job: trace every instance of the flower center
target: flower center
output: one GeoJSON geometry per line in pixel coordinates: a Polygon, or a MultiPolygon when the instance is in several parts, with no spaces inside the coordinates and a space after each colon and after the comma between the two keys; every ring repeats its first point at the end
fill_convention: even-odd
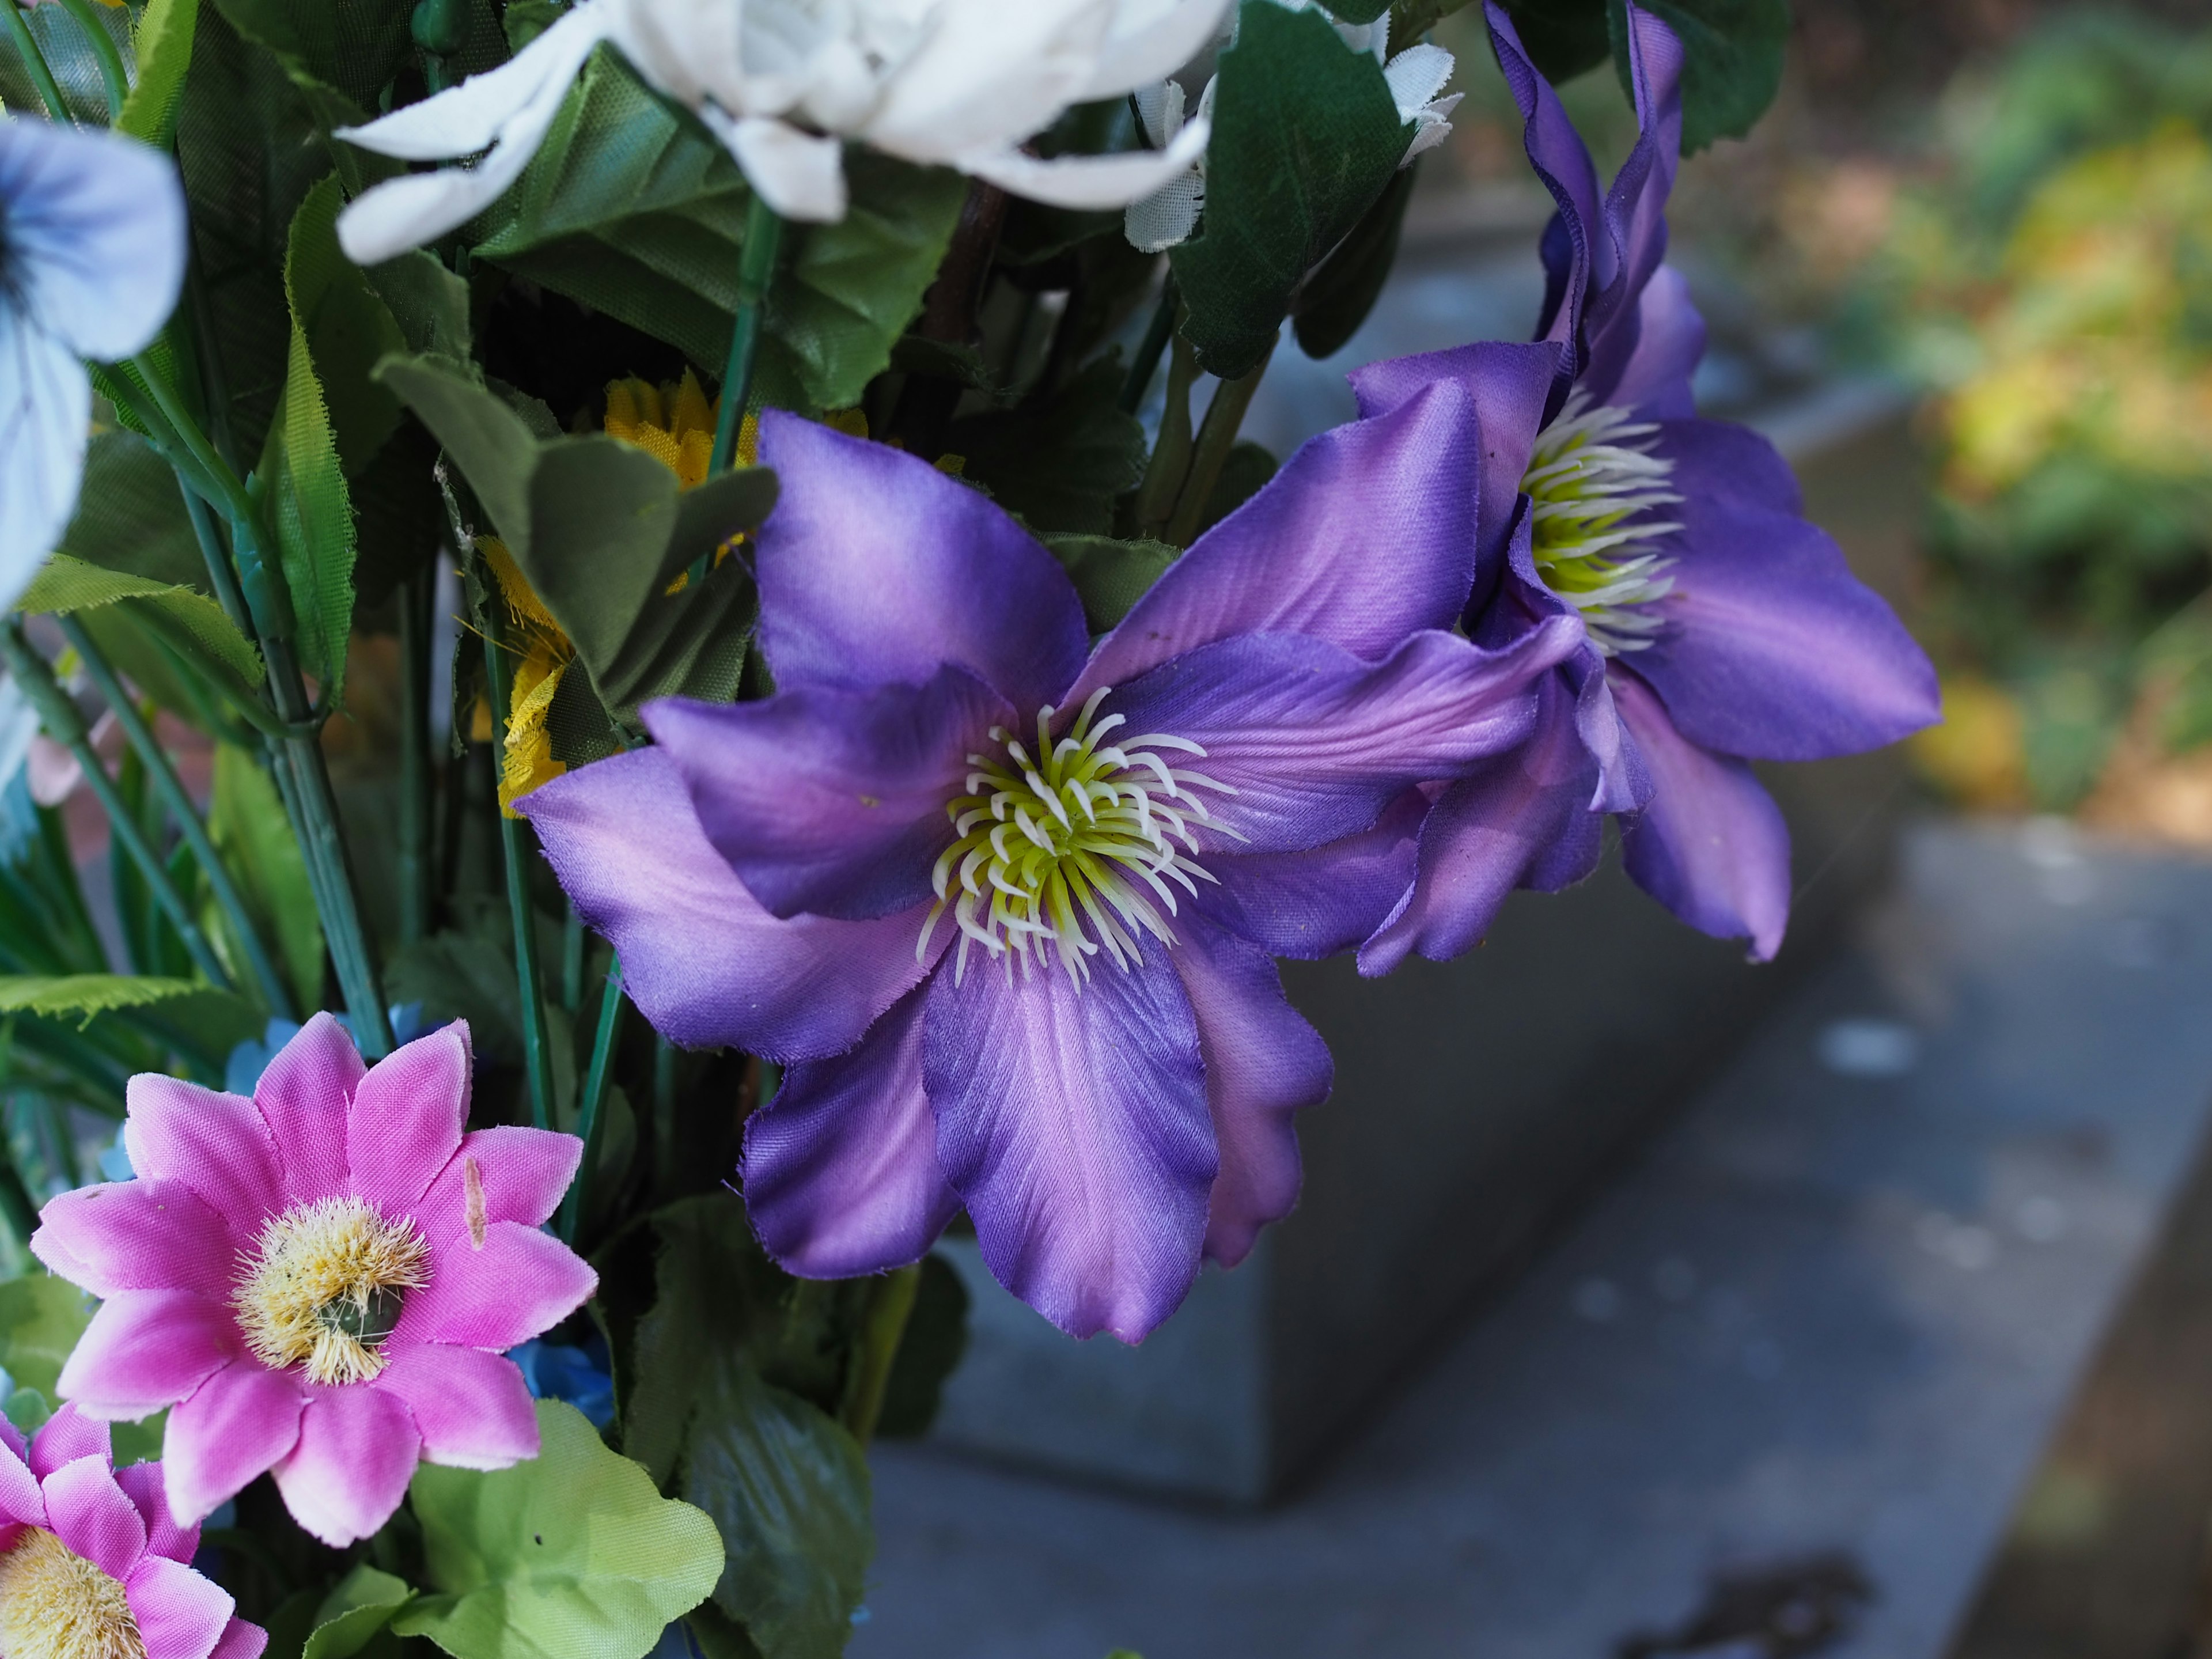
{"type": "Polygon", "coordinates": [[[124,1585],[91,1562],[74,1553],[51,1532],[27,1527],[0,1557],[0,1652],[10,1659],[147,1659],[147,1648],[127,1602],[124,1585]]]}
{"type": "Polygon", "coordinates": [[[370,1380],[386,1364],[380,1347],[399,1320],[404,1293],[428,1283],[428,1248],[411,1221],[390,1222],[358,1197],[329,1197],[295,1206],[268,1219],[232,1297],[246,1342],[257,1357],[276,1370],[303,1364],[309,1378],[317,1383],[338,1384],[370,1380]]]}
{"type": "Polygon", "coordinates": [[[1166,919],[1178,911],[1174,886],[1195,894],[1194,880],[1215,879],[1189,855],[1200,850],[1195,824],[1243,840],[1213,818],[1197,790],[1233,794],[1234,789],[1203,775],[1169,764],[1158,750],[1204,758],[1201,746],[1176,736],[1155,732],[1109,744],[1103,740],[1126,721],[1120,714],[1093,720],[1109,688],[1094,692],[1064,737],[1052,738],[1053,706],[1039,710],[1035,757],[1002,726],[991,729],[1005,758],[970,754],[966,792],[946,806],[958,839],[937,860],[933,878],[938,899],[924,926],[916,951],[924,954],[939,919],[950,908],[960,933],[955,982],[963,977],[970,945],[1029,970],[1032,945],[1041,954],[1048,941],[1079,990],[1101,951],[1121,969],[1142,963],[1137,934],[1174,944],[1166,919]]]}
{"type": "Polygon", "coordinates": [[[1539,436],[1520,488],[1534,500],[1533,554],[1536,568],[1552,592],[1579,611],[1592,645],[1607,656],[1646,649],[1664,622],[1652,607],[1672,590],[1671,560],[1650,549],[1650,544],[1681,528],[1677,523],[1652,521],[1649,510],[1683,500],[1667,488],[1674,464],[1652,452],[1656,423],[1635,422],[1626,409],[1593,405],[1578,392],[1539,436]]]}

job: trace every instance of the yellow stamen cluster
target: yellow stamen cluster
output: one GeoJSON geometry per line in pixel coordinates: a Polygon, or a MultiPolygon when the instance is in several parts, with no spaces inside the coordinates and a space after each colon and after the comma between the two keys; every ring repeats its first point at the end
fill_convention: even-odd
{"type": "Polygon", "coordinates": [[[70,1551],[51,1531],[27,1528],[0,1557],[0,1654],[9,1659],[146,1659],[147,1649],[126,1600],[124,1585],[95,1565],[70,1551]]]}
{"type": "Polygon", "coordinates": [[[1647,544],[1680,528],[1680,524],[1650,521],[1648,510],[1682,501],[1666,487],[1673,471],[1672,461],[1652,453],[1656,423],[1635,422],[1627,410],[1592,404],[1578,392],[1539,436],[1520,488],[1534,500],[1533,559],[1549,590],[1580,612],[1591,643],[1606,656],[1648,649],[1664,621],[1651,607],[1672,590],[1671,560],[1648,550],[1647,544]]]}
{"type": "Polygon", "coordinates": [[[258,1358],[275,1369],[304,1366],[309,1380],[326,1385],[372,1380],[384,1367],[381,1343],[397,1322],[404,1294],[428,1283],[428,1248],[410,1220],[388,1221],[361,1198],[343,1195],[299,1205],[268,1219],[234,1292],[233,1304],[247,1344],[258,1358]]]}
{"type": "Polygon", "coordinates": [[[1146,932],[1169,946],[1175,942],[1165,918],[1178,912],[1173,884],[1194,895],[1194,879],[1215,880],[1192,856],[1200,847],[1194,828],[1203,824],[1231,839],[1243,838],[1214,818],[1196,790],[1234,794],[1234,789],[1201,774],[1172,766],[1154,750],[1205,757],[1200,744],[1157,732],[1109,744],[1101,741],[1126,721],[1120,714],[1093,722],[1107,689],[1094,693],[1065,735],[1054,741],[1051,705],[1038,713],[1036,756],[1000,726],[989,734],[1006,751],[1003,761],[971,754],[964,793],[946,806],[957,838],[933,867],[936,897],[916,948],[924,956],[938,921],[950,908],[960,934],[954,976],[963,978],[971,945],[1029,971],[1033,943],[1041,955],[1048,940],[1078,989],[1088,981],[1091,958],[1102,951],[1122,970],[1143,960],[1135,935],[1146,932]]]}

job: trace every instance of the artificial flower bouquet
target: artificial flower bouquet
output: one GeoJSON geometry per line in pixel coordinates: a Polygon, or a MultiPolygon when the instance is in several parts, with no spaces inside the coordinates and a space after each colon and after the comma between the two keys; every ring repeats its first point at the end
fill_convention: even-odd
{"type": "Polygon", "coordinates": [[[1487,31],[1557,212],[1540,245],[1549,292],[1533,334],[1361,368],[1358,417],[1279,461],[1237,438],[1271,353],[1341,347],[1388,277],[1418,158],[1449,131],[1453,55],[1424,37],[1449,4],[1205,0],[205,0],[0,2],[0,984],[8,1133],[0,1194],[17,1275],[0,1287],[0,1650],[14,1659],[345,1659],[357,1653],[800,1659],[841,1651],[866,1585],[871,1435],[920,1430],[959,1347],[964,1292],[929,1250],[957,1225],[1007,1289],[1073,1336],[1139,1340],[1176,1310],[1205,1260],[1233,1266],[1298,1194],[1295,1115],[1328,1095],[1330,1056],[1282,995],[1273,958],[1356,951],[1364,973],[1474,947],[1510,890],[1580,880],[1615,817],[1629,873],[1687,924],[1771,956],[1789,909],[1788,836],[1749,764],[1869,749],[1935,718],[1928,663],[1800,507],[1790,468],[1758,437],[1694,412],[1703,325],[1666,253],[1665,204],[1682,151],[1749,123],[1773,90],[1784,4],[1493,3],[1487,31]],[[1642,135],[1605,189],[1549,81],[1612,58],[1642,135]]]}

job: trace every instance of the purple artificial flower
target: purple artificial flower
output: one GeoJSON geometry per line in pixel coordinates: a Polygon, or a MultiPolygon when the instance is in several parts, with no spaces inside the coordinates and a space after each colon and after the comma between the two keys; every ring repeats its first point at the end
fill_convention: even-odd
{"type": "Polygon", "coordinates": [[[1384,973],[1413,952],[1444,960],[1477,944],[1515,885],[1556,891],[1595,868],[1603,813],[1627,813],[1623,855],[1630,876],[1686,922],[1717,937],[1747,938],[1753,959],[1769,959],[1782,941],[1790,893],[1789,834],[1747,762],[1815,759],[1869,750],[1898,740],[1940,717],[1934,669],[1885,603],[1852,575],[1833,540],[1803,518],[1796,479],[1771,445],[1741,426],[1696,418],[1690,383],[1705,336],[1680,274],[1662,263],[1680,130],[1681,46],[1664,24],[1631,3],[1626,11],[1640,137],[1601,203],[1591,157],[1502,9],[1491,3],[1487,17],[1501,66],[1525,117],[1527,153],[1559,207],[1541,241],[1549,291],[1534,344],[1485,343],[1377,363],[1353,375],[1363,412],[1371,417],[1450,383],[1475,398],[1482,435],[1475,582],[1464,623],[1471,638],[1494,648],[1565,613],[1582,617],[1589,639],[1540,688],[1541,712],[1529,742],[1443,787],[1421,835],[1419,877],[1395,915],[1360,951],[1363,972],[1384,973]]]}
{"type": "Polygon", "coordinates": [[[1473,400],[1448,383],[1308,444],[1265,489],[1199,541],[1094,648],[1073,585],[1052,555],[978,492],[908,455],[771,411],[760,439],[783,496],[757,539],[762,643],[778,694],[726,707],[669,699],[644,711],[657,745],[572,771],[520,802],[579,911],[616,943],[632,996],[659,1030],[679,1044],[738,1046],[787,1065],[779,1092],[745,1127],[744,1199],[767,1249],[806,1277],[854,1276],[916,1261],[963,1205],[1000,1282],[1071,1333],[1140,1339],[1182,1301],[1204,1255],[1231,1264],[1295,1201],[1299,1174],[1291,1113],[1326,1097],[1331,1062],[1317,1036],[1285,1003],[1270,957],[1347,950],[1378,926],[1411,880],[1419,788],[1521,741],[1531,726],[1534,680],[1578,645],[1581,624],[1564,612],[1492,652],[1447,631],[1472,580],[1473,503],[1455,483],[1477,455],[1473,400]]]}

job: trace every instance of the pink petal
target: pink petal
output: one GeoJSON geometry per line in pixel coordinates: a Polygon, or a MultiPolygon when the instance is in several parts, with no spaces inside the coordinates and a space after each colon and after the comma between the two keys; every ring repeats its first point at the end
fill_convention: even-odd
{"type": "Polygon", "coordinates": [[[408,1293],[392,1341],[401,1346],[434,1342],[501,1352],[545,1331],[582,1304],[596,1290],[596,1275],[584,1261],[556,1239],[515,1221],[489,1223],[482,1249],[473,1249],[466,1235],[434,1245],[429,1283],[408,1293]]]}
{"type": "Polygon", "coordinates": [[[121,1290],[185,1289],[216,1300],[227,1299],[235,1272],[239,1248],[223,1216],[181,1181],[150,1176],[122,1182],[89,1186],[63,1194],[47,1202],[29,1245],[33,1254],[61,1276],[104,1298],[121,1290]]]}
{"type": "Polygon", "coordinates": [[[33,1474],[41,1481],[65,1465],[87,1456],[95,1456],[112,1468],[112,1436],[107,1422],[87,1415],[73,1404],[64,1404],[40,1427],[32,1443],[27,1462],[33,1474]]]}
{"type": "Polygon", "coordinates": [[[269,1640],[267,1631],[234,1616],[225,1629],[210,1659],[258,1659],[269,1640]]]}
{"type": "Polygon", "coordinates": [[[185,1565],[159,1556],[149,1556],[125,1580],[125,1597],[150,1659],[209,1659],[233,1622],[235,1603],[226,1591],[185,1565]]]}
{"type": "Polygon", "coordinates": [[[44,1527],[46,1522],[43,1498],[36,1476],[24,1462],[15,1456],[0,1457],[0,1529],[16,1522],[44,1527]]]}
{"type": "Polygon", "coordinates": [[[147,1529],[137,1509],[121,1490],[103,1458],[89,1455],[67,1463],[44,1479],[43,1489],[52,1530],[63,1544],[116,1579],[127,1579],[146,1553],[147,1529]]]}
{"type": "Polygon", "coordinates": [[[252,1102],[154,1073],[132,1076],[126,1087],[125,1149],[139,1177],[172,1177],[187,1184],[228,1221],[238,1234],[257,1236],[262,1218],[283,1207],[282,1162],[268,1124],[252,1102]]]}
{"type": "Polygon", "coordinates": [[[470,1091],[471,1054],[466,1024],[457,1022],[404,1046],[373,1066],[362,1079],[349,1109],[345,1135],[354,1192],[393,1218],[410,1211],[447,1164],[461,1140],[470,1091]]]}
{"type": "Polygon", "coordinates": [[[315,1014],[269,1063],[254,1091],[254,1104],[271,1131],[281,1158],[288,1199],[295,1200],[343,1193],[348,1188],[346,1120],[349,1105],[365,1070],[359,1052],[335,1017],[325,1011],[315,1014]]]}
{"type": "Polygon", "coordinates": [[[189,1565],[198,1549],[199,1525],[181,1525],[174,1520],[169,1507],[161,1462],[152,1462],[128,1465],[115,1472],[115,1482],[137,1508],[147,1528],[147,1553],[189,1565]]]}
{"type": "Polygon", "coordinates": [[[502,1356],[472,1348],[425,1343],[398,1351],[373,1386],[396,1395],[405,1402],[422,1437],[423,1460],[438,1465],[483,1470],[502,1468],[538,1455],[539,1438],[532,1401],[519,1366],[502,1356]]]}
{"type": "Polygon", "coordinates": [[[573,1178],[583,1150],[580,1139],[565,1133],[516,1127],[497,1127],[465,1134],[457,1152],[416,1206],[417,1224],[434,1243],[466,1237],[466,1159],[476,1160],[487,1224],[510,1221],[534,1228],[551,1216],[573,1178]]]}
{"type": "Polygon", "coordinates": [[[167,1421],[161,1467],[170,1513],[181,1522],[196,1524],[291,1452],[297,1440],[306,1395],[295,1378],[246,1358],[212,1375],[190,1398],[172,1411],[167,1421]]]}
{"type": "Polygon", "coordinates": [[[334,1547],[343,1547],[376,1531],[397,1511],[418,1461],[420,1436],[403,1400],[371,1385],[317,1389],[301,1419],[298,1444],[272,1473],[292,1517],[308,1532],[334,1547]]]}
{"type": "Polygon", "coordinates": [[[121,1291],[101,1304],[62,1370],[57,1388],[63,1397],[77,1402],[88,1414],[109,1419],[138,1419],[187,1398],[202,1381],[242,1351],[233,1314],[226,1306],[185,1291],[149,1290],[121,1291]]]}

